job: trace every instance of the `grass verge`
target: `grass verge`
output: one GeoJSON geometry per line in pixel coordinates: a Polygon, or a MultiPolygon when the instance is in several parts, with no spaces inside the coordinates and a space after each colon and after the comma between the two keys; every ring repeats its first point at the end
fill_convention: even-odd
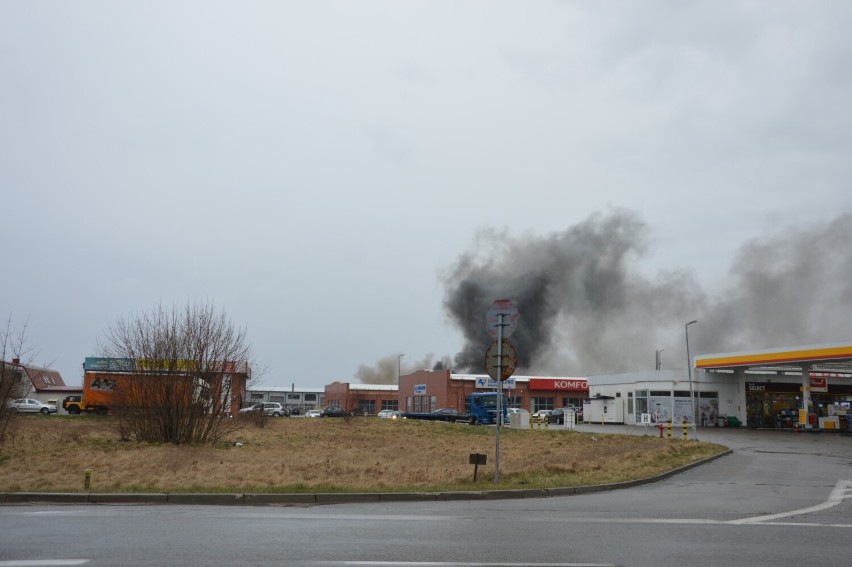
{"type": "Polygon", "coordinates": [[[534,489],[579,486],[629,481],[657,475],[723,452],[726,448],[713,444],[637,435],[614,435],[561,430],[537,431],[503,428],[500,441],[500,484],[494,484],[495,429],[456,424],[370,418],[356,418],[349,422],[334,419],[274,418],[264,427],[247,427],[217,446],[176,446],[121,442],[110,428],[109,418],[21,416],[11,427],[0,453],[0,492],[82,492],[86,469],[90,469],[92,492],[240,492],[265,493],[462,491],[517,488],[534,489]],[[488,464],[479,466],[476,484],[469,458],[470,453],[486,453],[488,464]]]}

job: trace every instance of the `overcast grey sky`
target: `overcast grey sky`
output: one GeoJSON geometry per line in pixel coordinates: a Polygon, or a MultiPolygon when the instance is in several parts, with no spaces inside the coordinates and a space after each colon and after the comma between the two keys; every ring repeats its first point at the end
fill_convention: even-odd
{"type": "MultiPolygon", "coordinates": [[[[354,380],[360,368],[403,357],[403,372],[462,351],[463,333],[443,308],[452,271],[464,254],[488,254],[489,241],[550,241],[597,214],[607,219],[626,211],[646,229],[628,267],[651,282],[675,271],[710,297],[724,289],[739,249],[752,240],[817,229],[852,210],[852,111],[852,2],[831,2],[441,2],[8,1],[0,0],[0,187],[3,216],[0,313],[18,325],[29,317],[30,341],[39,351],[36,364],[52,363],[69,384],[80,384],[82,360],[93,353],[108,322],[162,304],[213,300],[239,326],[245,326],[268,385],[318,387],[335,380],[354,380]]],[[[549,366],[535,369],[559,375],[583,374],[584,368],[549,366]]],[[[671,345],[681,344],[683,325],[668,322],[671,345]]],[[[692,315],[687,303],[672,316],[678,322],[692,315]]],[[[741,350],[767,346],[744,336],[741,350]]],[[[687,366],[681,354],[672,353],[671,365],[687,366]]],[[[802,345],[825,336],[801,335],[802,345]]],[[[690,328],[699,346],[701,326],[690,328]]]]}

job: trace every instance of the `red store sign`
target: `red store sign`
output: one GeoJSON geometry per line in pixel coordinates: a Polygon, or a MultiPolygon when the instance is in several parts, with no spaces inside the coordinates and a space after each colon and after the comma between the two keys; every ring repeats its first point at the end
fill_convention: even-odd
{"type": "Polygon", "coordinates": [[[543,390],[566,391],[580,391],[586,393],[588,392],[588,384],[586,379],[576,378],[530,378],[529,383],[530,390],[543,390]]]}

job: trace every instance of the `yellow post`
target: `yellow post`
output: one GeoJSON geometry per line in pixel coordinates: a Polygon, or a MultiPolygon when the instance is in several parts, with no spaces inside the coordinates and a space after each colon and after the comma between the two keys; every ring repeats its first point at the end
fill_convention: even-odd
{"type": "Polygon", "coordinates": [[[683,440],[686,441],[688,440],[688,422],[686,417],[684,417],[683,420],[683,440]]]}
{"type": "Polygon", "coordinates": [[[545,429],[546,431],[549,427],[549,416],[547,415],[544,416],[544,423],[545,429]]]}
{"type": "Polygon", "coordinates": [[[672,437],[672,421],[670,417],[667,421],[667,437],[670,438],[672,437]]]}
{"type": "Polygon", "coordinates": [[[534,430],[534,424],[536,420],[536,416],[534,415],[530,415],[529,423],[530,425],[530,430],[534,430]]]}
{"type": "Polygon", "coordinates": [[[84,476],[84,490],[88,493],[91,489],[92,477],[92,473],[93,473],[92,469],[85,469],[84,476]]]}

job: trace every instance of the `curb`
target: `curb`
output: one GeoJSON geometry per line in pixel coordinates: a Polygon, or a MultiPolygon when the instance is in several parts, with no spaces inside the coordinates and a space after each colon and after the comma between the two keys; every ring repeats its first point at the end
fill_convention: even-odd
{"type": "Polygon", "coordinates": [[[652,477],[617,483],[546,489],[530,489],[446,492],[378,493],[70,493],[49,493],[27,492],[0,493],[0,505],[7,504],[161,504],[186,505],[271,506],[286,506],[358,503],[487,500],[542,498],[568,496],[625,489],[660,481],[731,454],[733,450],[729,449],[718,454],[652,477]]]}

